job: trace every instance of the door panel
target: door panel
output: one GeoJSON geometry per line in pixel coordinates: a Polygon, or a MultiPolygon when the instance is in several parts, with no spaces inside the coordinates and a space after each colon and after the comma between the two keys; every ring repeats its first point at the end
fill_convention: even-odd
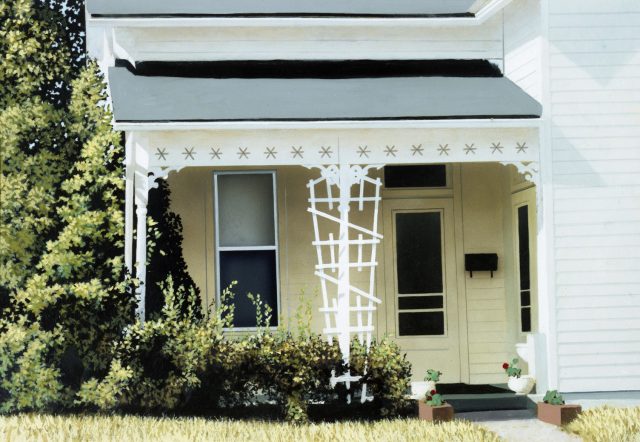
{"type": "Polygon", "coordinates": [[[413,365],[413,380],[422,380],[427,368],[438,369],[444,373],[443,382],[459,382],[461,377],[454,235],[452,199],[400,199],[383,201],[383,208],[385,243],[385,300],[388,332],[407,354],[408,359],[413,365]]]}

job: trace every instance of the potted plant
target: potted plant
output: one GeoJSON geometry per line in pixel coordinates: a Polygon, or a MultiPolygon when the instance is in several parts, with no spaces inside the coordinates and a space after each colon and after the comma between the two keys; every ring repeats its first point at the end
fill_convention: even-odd
{"type": "Polygon", "coordinates": [[[453,421],[454,413],[454,409],[450,404],[446,403],[440,394],[434,389],[429,392],[424,401],[419,401],[419,418],[425,420],[436,422],[453,421]]]}
{"type": "Polygon", "coordinates": [[[436,390],[436,384],[439,380],[442,372],[432,369],[428,369],[424,378],[424,382],[412,382],[411,386],[412,388],[413,397],[416,399],[421,400],[425,399],[428,393],[433,390],[436,390]]]}
{"type": "Polygon", "coordinates": [[[436,370],[430,369],[428,369],[426,374],[424,380],[427,383],[427,387],[426,391],[431,392],[432,390],[436,390],[436,383],[439,382],[442,372],[436,370]]]}
{"type": "Polygon", "coordinates": [[[537,416],[541,421],[560,426],[567,424],[576,418],[581,412],[581,405],[566,405],[562,395],[555,390],[551,390],[546,392],[542,402],[537,403],[537,416]]]}
{"type": "Polygon", "coordinates": [[[532,389],[536,381],[530,376],[522,376],[522,371],[517,365],[519,360],[515,357],[510,364],[506,362],[503,363],[502,367],[508,375],[508,387],[517,394],[520,395],[528,394],[532,389]]]}

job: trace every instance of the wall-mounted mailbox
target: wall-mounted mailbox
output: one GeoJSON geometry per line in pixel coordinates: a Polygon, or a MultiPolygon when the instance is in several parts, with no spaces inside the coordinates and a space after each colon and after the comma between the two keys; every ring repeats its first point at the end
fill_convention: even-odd
{"type": "Polygon", "coordinates": [[[484,253],[482,254],[465,254],[465,270],[470,272],[470,276],[472,279],[474,271],[491,271],[491,277],[493,277],[493,272],[498,270],[498,255],[494,253],[484,253]]]}

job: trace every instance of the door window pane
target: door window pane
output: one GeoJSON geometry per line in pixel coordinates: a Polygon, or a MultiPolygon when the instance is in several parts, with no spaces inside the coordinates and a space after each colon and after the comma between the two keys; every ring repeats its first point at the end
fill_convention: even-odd
{"type": "Polygon", "coordinates": [[[412,296],[408,297],[398,297],[398,308],[401,310],[432,309],[436,309],[443,308],[443,296],[412,296]]]}
{"type": "Polygon", "coordinates": [[[396,262],[399,294],[443,293],[443,283],[441,237],[441,217],[439,212],[424,212],[420,213],[396,213],[396,262]]]}
{"type": "Polygon", "coordinates": [[[275,250],[254,250],[252,251],[221,251],[219,256],[220,264],[220,281],[222,290],[235,281],[239,282],[231,290],[236,294],[232,302],[235,306],[233,326],[238,327],[256,327],[256,309],[246,294],[260,295],[263,303],[270,306],[272,310],[271,326],[277,326],[277,311],[276,256],[275,250]]]}
{"type": "Polygon", "coordinates": [[[399,313],[399,336],[405,336],[432,335],[444,335],[444,312],[441,311],[437,312],[431,312],[399,313]]]}
{"type": "Polygon", "coordinates": [[[246,174],[221,174],[217,176],[217,183],[219,235],[219,246],[225,247],[242,246],[260,246],[275,245],[273,178],[272,173],[254,174],[246,174]]]}

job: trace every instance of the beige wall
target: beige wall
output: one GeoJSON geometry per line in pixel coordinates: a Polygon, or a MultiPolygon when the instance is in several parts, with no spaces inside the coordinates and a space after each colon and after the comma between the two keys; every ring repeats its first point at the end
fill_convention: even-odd
{"type": "MultiPolygon", "coordinates": [[[[461,326],[461,351],[468,351],[469,368],[462,371],[471,383],[506,382],[500,366],[503,361],[515,356],[518,299],[512,273],[514,269],[510,198],[512,187],[520,185],[513,181],[511,169],[497,164],[465,164],[452,166],[451,189],[440,192],[440,197],[449,197],[455,199],[456,249],[465,253],[496,252],[499,256],[499,268],[492,279],[488,273],[478,272],[471,279],[464,269],[462,253],[458,253],[458,288],[467,304],[461,303],[461,318],[466,317],[466,323],[461,326]]],[[[308,196],[307,181],[317,173],[300,167],[277,167],[280,263],[280,317],[293,317],[303,297],[312,304],[312,329],[321,331],[324,320],[317,310],[322,303],[318,279],[313,275],[316,258],[315,248],[311,245],[313,238],[312,217],[306,210],[308,196]]],[[[184,229],[184,251],[189,270],[202,292],[203,304],[211,306],[215,299],[215,275],[213,225],[213,168],[189,168],[169,177],[172,194],[172,207],[182,218],[184,229]]],[[[428,192],[402,191],[383,192],[384,198],[428,197],[428,192]]],[[[379,256],[377,291],[384,291],[383,256],[379,256]]],[[[351,211],[355,223],[371,221],[372,212],[361,212],[351,211]]],[[[388,330],[385,318],[382,314],[374,320],[380,337],[388,330]]],[[[366,272],[354,272],[352,277],[356,285],[362,286],[368,277],[366,272]]],[[[421,373],[415,373],[416,380],[421,377],[421,373]]]]}

